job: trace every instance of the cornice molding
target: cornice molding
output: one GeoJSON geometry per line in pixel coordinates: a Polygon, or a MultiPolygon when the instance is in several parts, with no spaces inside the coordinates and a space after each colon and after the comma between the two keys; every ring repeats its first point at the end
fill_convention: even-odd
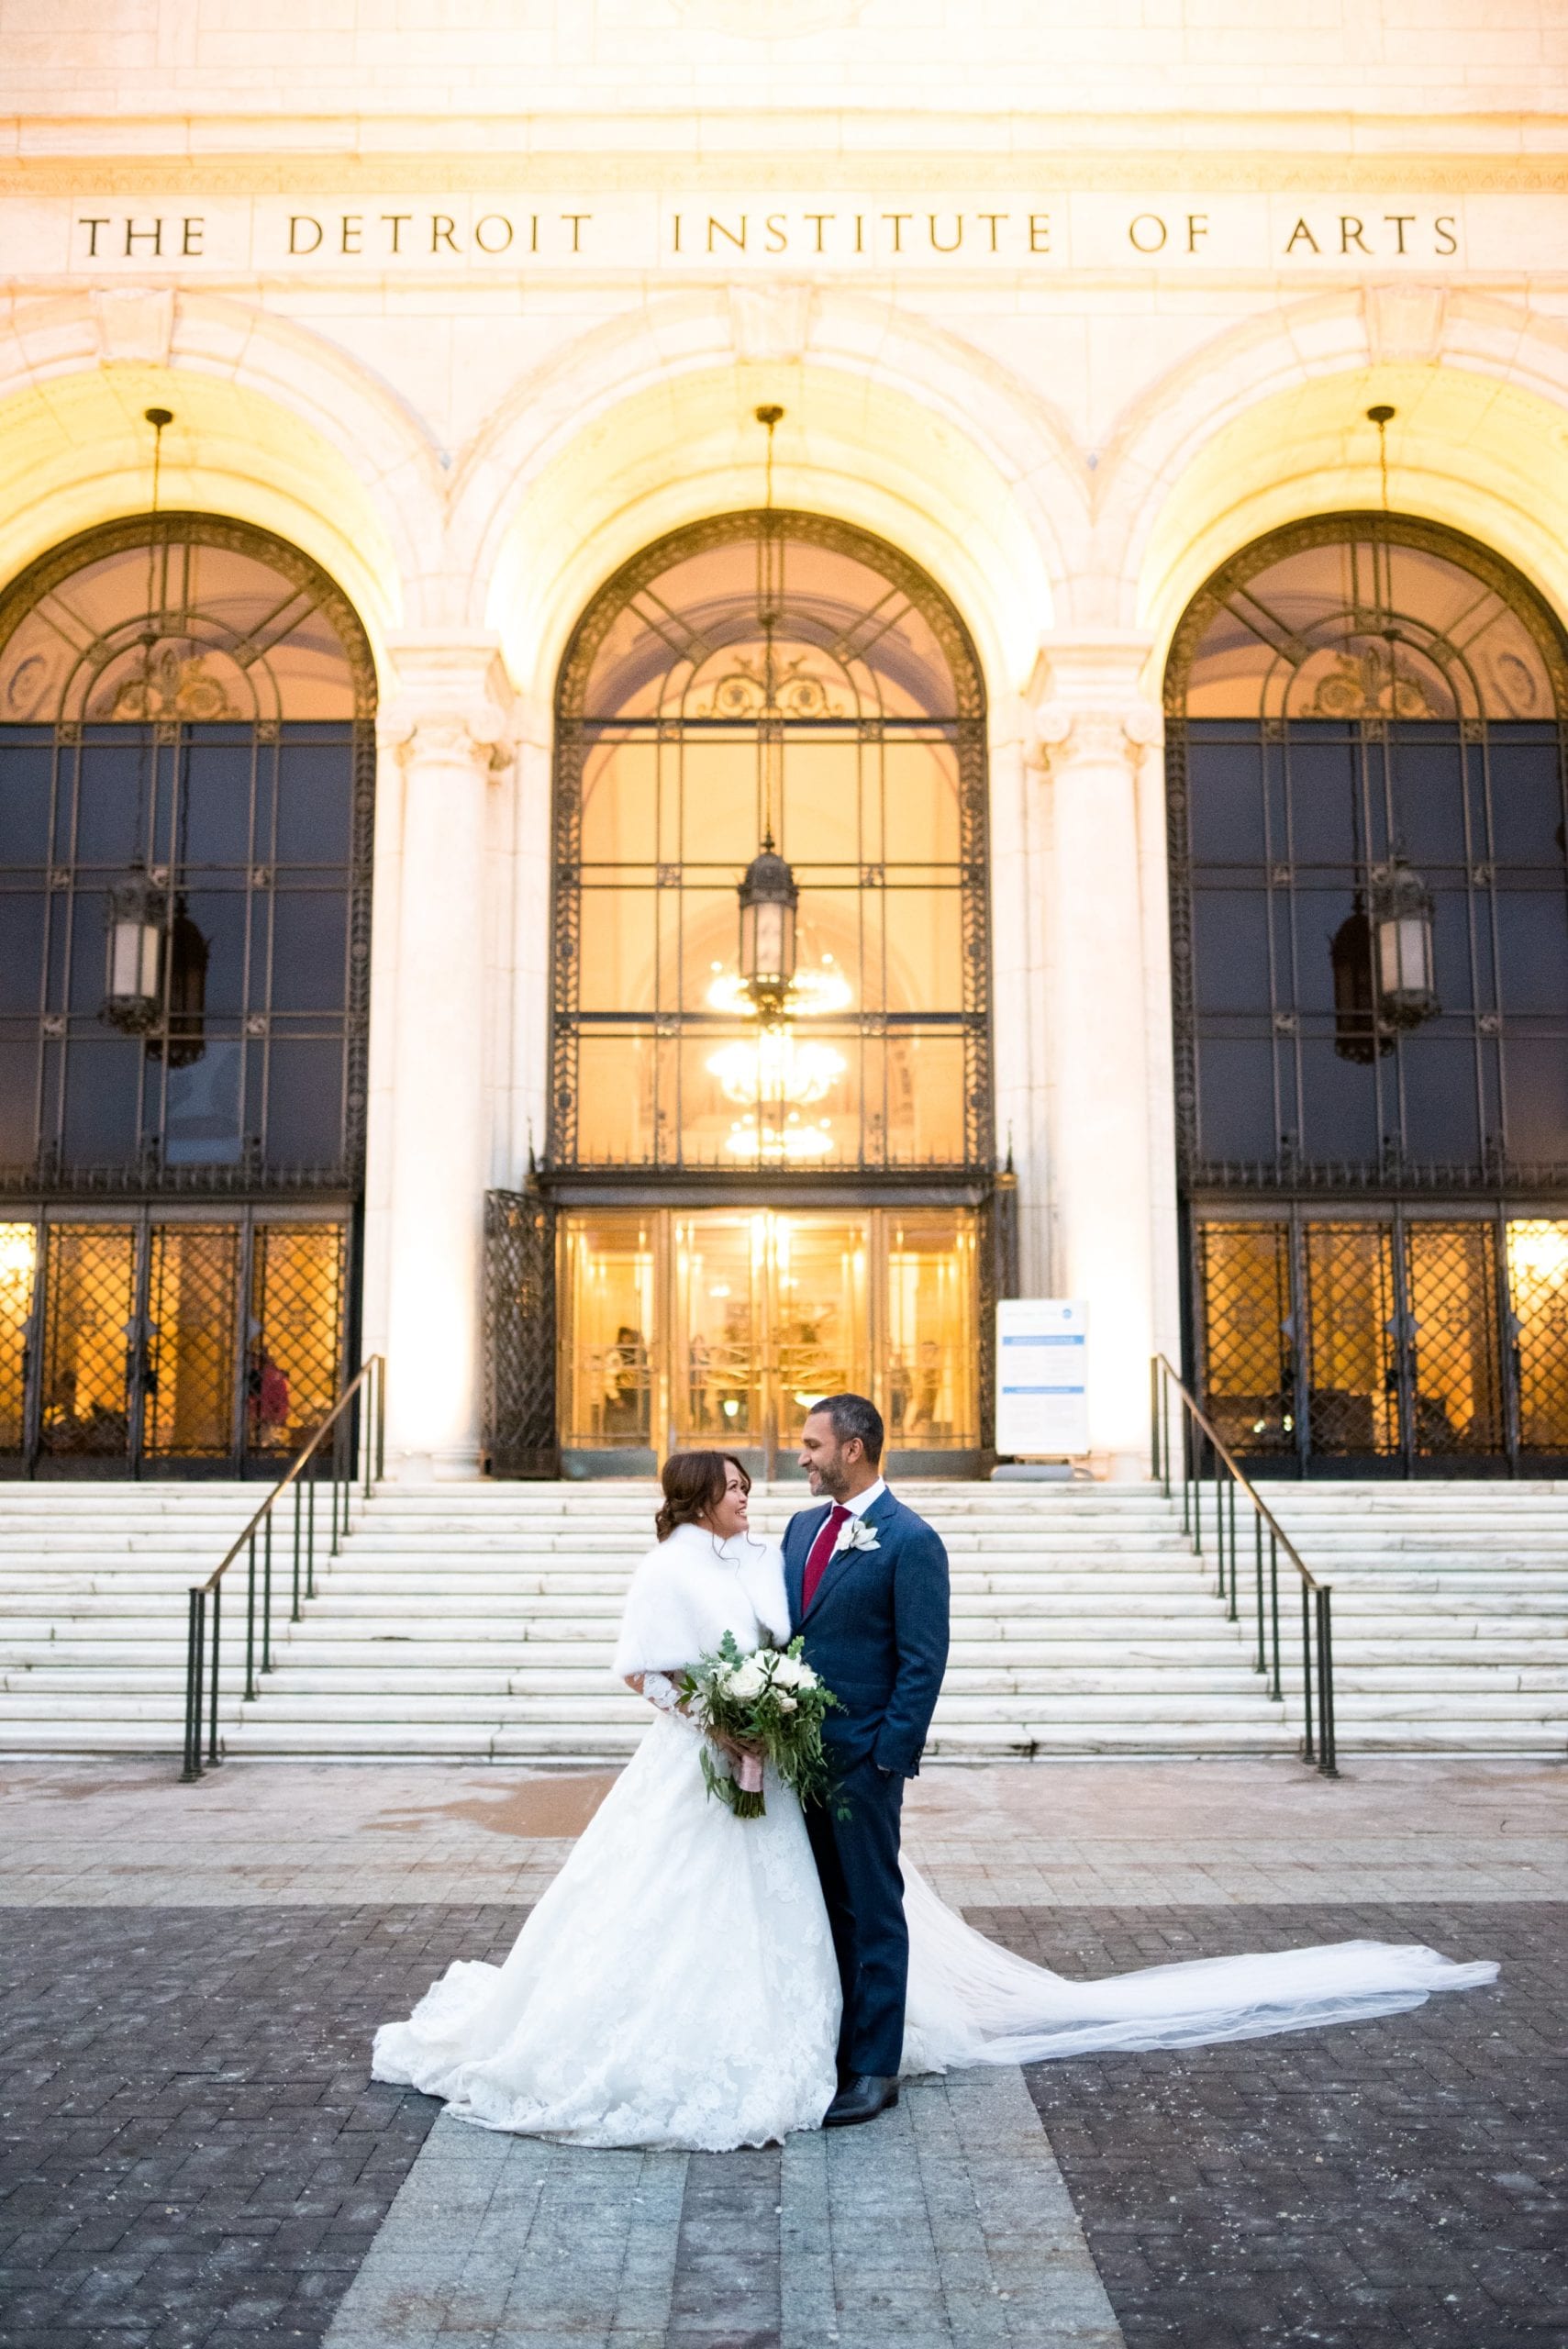
{"type": "Polygon", "coordinates": [[[306,125],[280,120],[272,148],[257,149],[254,126],[243,150],[189,151],[189,124],[168,124],[168,148],[157,148],[158,122],[137,123],[135,151],[116,148],[110,126],[77,128],[66,151],[0,158],[0,194],[42,195],[99,190],[124,195],[291,195],[445,192],[459,188],[548,195],[641,192],[676,183],[693,194],[806,189],[825,194],[896,192],[932,183],[973,193],[1034,187],[1048,195],[1104,193],[1520,195],[1568,192],[1568,124],[1535,123],[1535,152],[1437,147],[1427,135],[1418,148],[1259,147],[1253,125],[1246,145],[1147,148],[1134,143],[1091,148],[1052,143],[867,150],[793,145],[788,118],[758,126],[764,143],[746,150],[678,152],[665,144],[638,148],[633,125],[617,149],[496,148],[456,120],[440,126],[441,144],[407,150],[326,139],[291,153],[286,145],[306,125]],[[1540,135],[1562,128],[1562,144],[1554,151],[1540,135]]]}

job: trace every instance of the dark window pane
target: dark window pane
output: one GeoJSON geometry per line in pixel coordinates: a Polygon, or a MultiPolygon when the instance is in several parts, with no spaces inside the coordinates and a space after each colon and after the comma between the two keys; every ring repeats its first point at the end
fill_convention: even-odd
{"type": "Polygon", "coordinates": [[[1262,891],[1199,889],[1194,894],[1194,944],[1195,1000],[1200,1012],[1268,1010],[1270,1004],[1266,896],[1262,891]]]}
{"type": "Polygon", "coordinates": [[[179,854],[182,863],[244,866],[250,863],[250,807],[252,756],[250,740],[216,742],[196,738],[185,750],[179,854]]]}
{"type": "Polygon", "coordinates": [[[34,729],[0,730],[0,866],[41,866],[49,862],[49,822],[52,751],[51,738],[34,729]]]}
{"type": "Polygon", "coordinates": [[[0,1014],[35,1012],[39,1008],[46,902],[42,894],[0,891],[0,1014]]]}
{"type": "Polygon", "coordinates": [[[1568,1011],[1568,903],[1560,892],[1499,891],[1497,900],[1499,989],[1504,1014],[1568,1011]]]}
{"type": "Polygon", "coordinates": [[[249,1001],[245,990],[245,933],[247,894],[243,887],[197,889],[183,893],[184,910],[207,945],[204,1005],[209,1016],[235,1016],[246,1009],[262,1008],[249,1001]]]}
{"type": "MultiPolygon", "coordinates": [[[[1331,941],[1354,909],[1354,893],[1350,889],[1296,889],[1294,907],[1297,959],[1295,986],[1295,1008],[1300,1011],[1331,1013],[1335,1008],[1331,941]]],[[[1282,983],[1282,997],[1288,1001],[1288,996],[1282,983]]]]}
{"type": "Polygon", "coordinates": [[[344,1004],[347,907],[344,896],[334,891],[279,891],[274,895],[272,988],[272,1006],[280,1010],[339,1010],[344,1004]]]}
{"type": "Polygon", "coordinates": [[[1455,730],[1443,727],[1404,727],[1392,731],[1387,757],[1393,782],[1396,832],[1407,859],[1418,865],[1462,864],[1468,860],[1464,825],[1462,753],[1455,730]]]}
{"type": "Polygon", "coordinates": [[[0,1164],[14,1168],[32,1163],[36,1152],[36,1087],[38,1069],[38,1046],[35,1037],[0,1036],[0,1164]]]}
{"type": "Polygon", "coordinates": [[[1290,728],[1287,749],[1292,850],[1296,863],[1353,865],[1361,860],[1359,742],[1341,727],[1326,724],[1320,729],[1299,723],[1290,728]]]}
{"type": "MultiPolygon", "coordinates": [[[[78,1014],[97,1014],[104,1000],[106,963],[106,926],[107,891],[84,889],[75,891],[72,911],[69,1008],[78,1014]]],[[[60,907],[60,930],[64,930],[63,899],[60,907]]]]}
{"type": "Polygon", "coordinates": [[[269,1053],[269,1094],[266,1159],[273,1167],[334,1164],[341,1154],[343,1045],[337,1041],[274,1041],[269,1053]]]}
{"type": "Polygon", "coordinates": [[[1302,1156],[1313,1161],[1334,1160],[1363,1161],[1375,1155],[1378,1135],[1374,1068],[1340,1057],[1329,1039],[1304,1038],[1300,1046],[1303,1105],[1302,1156]]]}
{"type": "Polygon", "coordinates": [[[1265,855],[1262,765],[1259,742],[1255,740],[1240,743],[1195,743],[1190,746],[1188,765],[1192,853],[1197,862],[1261,863],[1265,855]]]}
{"type": "Polygon", "coordinates": [[[199,1058],[189,1065],[169,1069],[164,1131],[164,1158],[169,1164],[236,1163],[241,1155],[240,1116],[241,1043],[232,1041],[207,1041],[199,1058]]]}
{"type": "Polygon", "coordinates": [[[1568,1163],[1568,1034],[1556,1037],[1508,1038],[1505,1055],[1508,1153],[1520,1163],[1568,1163]]]}
{"type": "Polygon", "coordinates": [[[1206,1040],[1199,1047],[1199,1106],[1200,1153],[1209,1159],[1274,1160],[1277,1144],[1271,1044],[1266,1041],[1206,1040]]]}
{"type": "Polygon", "coordinates": [[[1493,828],[1491,855],[1498,863],[1529,863],[1561,867],[1564,854],[1562,831],[1563,814],[1560,780],[1560,756],[1555,740],[1521,740],[1506,728],[1493,728],[1488,738],[1493,828]]]}
{"type": "MultiPolygon", "coordinates": [[[[1445,1012],[1467,1011],[1474,1007],[1472,965],[1470,893],[1456,889],[1433,892],[1433,935],[1435,984],[1440,1005],[1445,1012]]],[[[1479,896],[1474,907],[1478,940],[1488,922],[1488,908],[1484,896],[1479,896]]]]}
{"type": "Polygon", "coordinates": [[[139,1109],[143,1047],[137,1038],[89,1039],[71,1043],[67,1063],[63,1153],[69,1165],[123,1163],[135,1158],[139,1141],[139,1109]]]}
{"type": "Polygon", "coordinates": [[[1478,1160],[1480,1146],[1474,1048],[1470,1040],[1418,1032],[1406,1039],[1400,1048],[1406,1108],[1405,1144],[1416,1159],[1469,1163],[1478,1160]]]}
{"type": "MultiPolygon", "coordinates": [[[[147,846],[143,825],[150,805],[150,749],[143,742],[141,729],[134,729],[113,741],[84,741],[80,751],[74,859],[81,863],[127,867],[146,857],[147,846]]],[[[71,853],[63,839],[59,852],[63,858],[71,853]]]]}
{"type": "Polygon", "coordinates": [[[346,864],[350,856],[353,751],[346,733],[342,742],[298,741],[284,736],[279,746],[277,824],[275,855],[278,863],[346,864]]]}

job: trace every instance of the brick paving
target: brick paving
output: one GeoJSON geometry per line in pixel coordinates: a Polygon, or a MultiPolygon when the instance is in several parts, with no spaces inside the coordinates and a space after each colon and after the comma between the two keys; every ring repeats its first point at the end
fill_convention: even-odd
{"type": "MultiPolygon", "coordinates": [[[[923,1856],[989,1892],[967,1910],[982,1928],[1068,1975],[1360,1933],[1431,1941],[1451,1956],[1500,1956],[1503,1984],[1372,2024],[1181,2054],[1142,2054],[1036,2068],[1029,2076],[1045,2160],[1055,2154],[1129,2349],[1563,2349],[1568,2343],[1568,1900],[1553,1898],[1568,1774],[1490,1765],[1362,1780],[1359,1788],[1177,1765],[1166,1771],[940,1773],[924,1781],[923,1856]],[[1081,1885],[1094,1865],[1130,1897],[1005,1906],[1001,1886],[1081,1885]],[[1446,1885],[1445,1898],[1366,1898],[1380,1866],[1393,1893],[1446,1885]],[[1296,1849],[1292,1897],[1249,1898],[1260,1876],[1283,1881],[1296,1849]],[[986,1854],[962,1849],[967,1815],[986,1854]]],[[[428,2140],[435,2106],[367,2081],[368,2038],[457,1955],[499,1956],[593,1804],[592,1786],[495,1774],[396,1773],[396,1780],[295,1766],[226,1774],[222,1812],[161,1777],[97,1765],[0,1775],[9,1877],[0,1898],[0,2349],[208,2349],[322,2343],[428,2140]],[[365,1898],[367,1881],[391,1879],[402,1897],[365,1898]],[[450,1897],[467,1875],[485,1897],[450,1897]]],[[[854,2349],[988,2336],[906,2321],[877,2333],[881,2237],[919,2238],[891,2209],[914,2188],[862,2163],[876,2132],[792,2140],[784,2154],[695,2158],[647,2197],[640,2257],[654,2306],[667,2269],[664,2349],[766,2349],[825,2340],[829,2311],[854,2349]],[[744,2301],[715,2309],[728,2270],[746,2276],[744,2301]]],[[[441,2338],[497,2349],[512,2332],[545,2349],[550,2303],[506,2266],[511,2246],[439,2305],[441,2338]]],[[[923,2287],[957,2310],[985,2245],[955,2213],[940,2154],[888,2134],[884,2158],[930,2169],[923,2287]]],[[[561,2337],[584,2349],[600,2336],[573,2321],[561,2337]]],[[[626,2339],[647,2294],[603,2338],[626,2339]]],[[[562,2210],[588,2207],[568,2180],[562,2210]]]]}
{"type": "Polygon", "coordinates": [[[1352,1936],[1429,1941],[1454,1958],[1501,1957],[1498,1987],[1436,1998],[1419,2010],[1342,2029],[1211,2048],[1031,2066],[1029,2082],[1130,2349],[1562,2349],[1568,2333],[1568,1907],[1453,1905],[974,1911],[971,1920],[1029,1957],[1077,1977],[1151,1963],[1352,1936]]]}
{"type": "Polygon", "coordinates": [[[7,2349],[199,2349],[207,2343],[317,2343],[417,2154],[437,2110],[427,2099],[368,2082],[366,2048],[374,2022],[406,2009],[454,1954],[485,1955],[507,1946],[518,1925],[516,1910],[439,1910],[423,1907],[396,1910],[11,1909],[0,1943],[0,2343],[7,2349]]]}

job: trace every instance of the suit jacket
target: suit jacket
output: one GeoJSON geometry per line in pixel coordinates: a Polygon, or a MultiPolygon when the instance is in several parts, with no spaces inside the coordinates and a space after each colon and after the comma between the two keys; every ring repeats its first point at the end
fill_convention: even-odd
{"type": "Polygon", "coordinates": [[[916,1774],[945,1669],[949,1642],[949,1575],[946,1550],[935,1530],[886,1490],[862,1517],[878,1539],[875,1550],[841,1549],[828,1564],[808,1612],[801,1608],[805,1564],[830,1504],[823,1503],[796,1513],[785,1529],[783,1549],[792,1630],[804,1634],[805,1658],[840,1701],[824,1723],[824,1737],[841,1770],[871,1758],[882,1769],[912,1777],[916,1774]]]}

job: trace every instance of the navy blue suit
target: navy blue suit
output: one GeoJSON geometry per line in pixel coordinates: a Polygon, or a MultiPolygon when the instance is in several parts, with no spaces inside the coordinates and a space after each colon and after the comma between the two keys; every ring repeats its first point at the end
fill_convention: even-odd
{"type": "Polygon", "coordinates": [[[797,1512],[784,1536],[784,1572],[793,1631],[803,1633],[805,1658],[840,1701],[823,1727],[840,1787],[836,1805],[808,1807],[806,1820],[827,1903],[843,1987],[843,2017],[839,2053],[840,2073],[895,2077],[901,2059],[907,1974],[907,1938],[898,1854],[904,1780],[916,1774],[946,1664],[949,1638],[949,1580],[946,1550],[935,1530],[885,1490],[862,1520],[877,1536],[873,1550],[841,1550],[828,1563],[808,1611],[802,1605],[805,1564],[829,1504],[797,1512]]]}

